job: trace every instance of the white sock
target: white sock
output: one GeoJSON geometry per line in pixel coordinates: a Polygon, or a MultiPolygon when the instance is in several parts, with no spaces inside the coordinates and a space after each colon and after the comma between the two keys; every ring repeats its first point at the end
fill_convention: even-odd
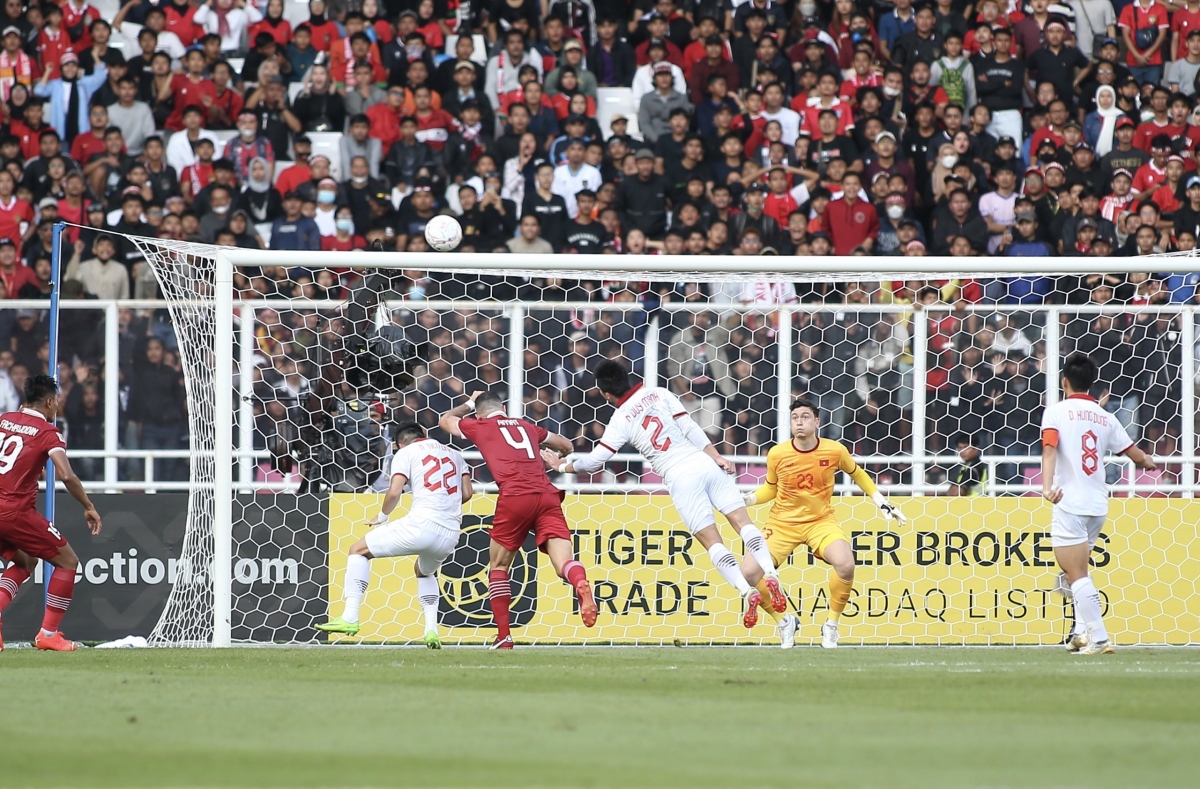
{"type": "Polygon", "coordinates": [[[761,531],[754,525],[748,525],[741,528],[740,535],[743,540],[747,552],[751,554],[767,576],[775,575],[775,567],[773,558],[770,553],[766,544],[765,538],[761,531]]]}
{"type": "Polygon", "coordinates": [[[436,632],[438,628],[438,605],[440,597],[440,590],[436,575],[417,577],[418,598],[424,612],[425,632],[436,632]]]}
{"type": "Polygon", "coordinates": [[[742,574],[737,560],[727,547],[720,543],[715,543],[708,548],[708,552],[715,567],[725,580],[736,588],[740,594],[745,594],[752,589],[742,574]]]}
{"type": "Polygon", "coordinates": [[[1102,603],[1098,592],[1089,576],[1084,576],[1074,582],[1071,586],[1076,614],[1076,621],[1084,623],[1089,634],[1090,639],[1093,643],[1108,640],[1108,635],[1102,619],[1102,603]]]}
{"type": "Polygon", "coordinates": [[[350,554],[347,559],[344,595],[344,608],[342,618],[348,622],[358,622],[360,607],[370,578],[369,561],[365,556],[350,554]]]}

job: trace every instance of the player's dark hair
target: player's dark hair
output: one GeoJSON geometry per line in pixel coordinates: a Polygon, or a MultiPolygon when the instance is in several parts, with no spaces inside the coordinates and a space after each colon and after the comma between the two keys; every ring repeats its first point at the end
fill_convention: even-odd
{"type": "Polygon", "coordinates": [[[489,412],[490,410],[503,408],[503,399],[496,393],[489,391],[485,391],[475,398],[475,410],[477,414],[483,414],[489,412]]]}
{"type": "Polygon", "coordinates": [[[24,397],[26,405],[34,405],[40,403],[50,396],[58,392],[58,386],[56,380],[49,375],[39,374],[28,378],[24,385],[24,397]]]}
{"type": "Polygon", "coordinates": [[[820,412],[818,406],[813,401],[803,397],[801,397],[794,400],[790,406],[789,412],[801,408],[808,408],[819,422],[820,419],[820,412]]]}
{"type": "Polygon", "coordinates": [[[1086,393],[1097,382],[1098,370],[1096,363],[1087,353],[1077,352],[1070,355],[1064,363],[1061,371],[1063,376],[1075,392],[1086,393]]]}
{"type": "Polygon", "coordinates": [[[423,428],[415,422],[409,421],[396,423],[393,427],[392,432],[393,440],[397,443],[405,443],[417,440],[425,437],[425,432],[423,428]]]}
{"type": "Polygon", "coordinates": [[[626,394],[632,387],[628,370],[621,362],[614,360],[605,360],[598,365],[594,373],[596,384],[601,392],[616,397],[620,397],[626,394]]]}

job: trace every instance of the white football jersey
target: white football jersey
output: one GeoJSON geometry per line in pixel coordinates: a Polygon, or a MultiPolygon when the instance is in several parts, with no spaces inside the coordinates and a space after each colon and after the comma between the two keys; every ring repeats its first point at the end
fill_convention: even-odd
{"type": "Polygon", "coordinates": [[[1063,497],[1057,506],[1070,513],[1081,515],[1103,515],[1107,513],[1109,492],[1105,477],[1105,458],[1109,453],[1120,454],[1129,449],[1133,443],[1118,418],[1101,407],[1095,399],[1085,395],[1073,395],[1046,408],[1042,425],[1044,443],[1057,442],[1058,455],[1053,484],[1063,490],[1063,497]]]}
{"type": "Polygon", "coordinates": [[[629,392],[619,404],[598,444],[614,453],[627,443],[632,444],[660,477],[666,478],[672,469],[704,452],[687,438],[676,422],[676,418],[687,415],[687,411],[679,399],[665,388],[638,386],[629,392]]]}
{"type": "Polygon", "coordinates": [[[456,450],[431,439],[420,439],[396,451],[392,459],[391,476],[404,475],[409,481],[408,485],[412,493],[412,502],[407,516],[430,521],[456,531],[461,528],[462,514],[462,501],[461,497],[462,475],[468,472],[461,454],[456,450]]]}

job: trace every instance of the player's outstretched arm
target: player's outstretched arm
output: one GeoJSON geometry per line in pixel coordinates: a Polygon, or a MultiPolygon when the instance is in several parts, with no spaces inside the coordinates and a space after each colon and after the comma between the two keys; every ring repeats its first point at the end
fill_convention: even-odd
{"type": "Polygon", "coordinates": [[[889,521],[895,520],[901,527],[907,522],[906,516],[879,491],[877,486],[868,473],[846,453],[843,458],[841,465],[842,470],[850,473],[852,479],[865,495],[869,496],[878,508],[885,519],[889,521]]]}
{"type": "Polygon", "coordinates": [[[55,467],[56,478],[62,481],[67,490],[84,508],[84,514],[90,533],[95,535],[100,533],[102,526],[101,519],[78,477],[71,466],[65,450],[57,448],[50,451],[50,457],[55,467]]]}
{"type": "Polygon", "coordinates": [[[441,416],[439,420],[439,426],[452,436],[463,438],[459,425],[461,419],[474,411],[475,407],[475,400],[482,392],[473,392],[465,403],[455,407],[441,416]]]}
{"type": "Polygon", "coordinates": [[[367,522],[367,525],[372,526],[380,525],[387,522],[391,513],[398,504],[408,480],[404,474],[396,474],[392,477],[379,513],[374,518],[367,522]]]}

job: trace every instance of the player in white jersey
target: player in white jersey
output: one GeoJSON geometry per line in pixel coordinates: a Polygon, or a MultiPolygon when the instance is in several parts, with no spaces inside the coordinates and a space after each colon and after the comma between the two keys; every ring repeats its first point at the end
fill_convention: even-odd
{"type": "Polygon", "coordinates": [[[315,627],[324,632],[356,635],[360,630],[359,611],[370,577],[369,561],[374,558],[414,556],[419,601],[423,609],[426,633],[423,640],[430,649],[441,649],[437,623],[437,612],[440,595],[437,574],[439,566],[453,551],[459,538],[463,505],[474,495],[470,473],[457,450],[425,437],[424,430],[416,423],[401,423],[393,431],[396,448],[391,467],[391,481],[378,515],[366,524],[375,528],[353,545],[347,558],[343,614],[315,627]],[[393,521],[388,518],[411,483],[412,503],[406,515],[393,521]]]}
{"type": "Polygon", "coordinates": [[[1054,505],[1051,523],[1051,544],[1074,601],[1075,623],[1067,644],[1068,651],[1081,654],[1110,653],[1114,651],[1103,622],[1101,600],[1089,573],[1089,557],[1107,517],[1109,492],[1105,477],[1105,458],[1108,453],[1125,454],[1139,467],[1150,470],[1157,468],[1155,462],[1134,445],[1116,416],[1106,411],[1088,392],[1097,381],[1097,365],[1086,353],[1074,353],[1066,360],[1062,369],[1062,387],[1067,397],[1045,409],[1042,426],[1042,496],[1054,505]]]}
{"type": "MultiPolygon", "coordinates": [[[[720,510],[743,539],[747,551],[765,568],[775,568],[762,533],[752,523],[743,498],[731,477],[735,465],[719,455],[702,429],[693,421],[677,397],[666,389],[632,384],[624,364],[611,360],[602,362],[595,371],[596,384],[605,399],[617,407],[598,445],[587,455],[564,458],[550,449],[541,453],[549,468],[564,473],[591,473],[599,470],[625,443],[632,444],[664,480],[674,505],[688,529],[705,548],[722,577],[739,591],[745,601],[744,624],[750,629],[757,621],[761,594],[747,582],[735,557],[723,543],[712,511],[720,510]]],[[[786,611],[786,601],[774,569],[764,580],[771,596],[770,605],[776,612],[786,611]]]]}

